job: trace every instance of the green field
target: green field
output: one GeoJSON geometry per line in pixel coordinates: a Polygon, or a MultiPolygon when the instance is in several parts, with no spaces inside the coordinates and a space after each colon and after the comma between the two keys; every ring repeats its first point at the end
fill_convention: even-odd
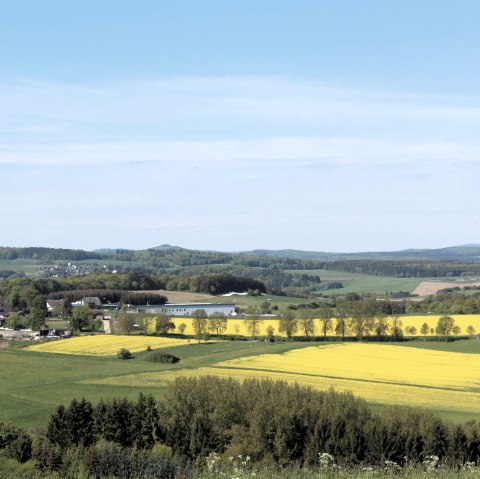
{"type": "Polygon", "coordinates": [[[25,258],[20,258],[12,260],[0,259],[0,270],[9,270],[14,271],[18,273],[22,272],[26,274],[34,274],[39,271],[43,270],[45,265],[40,263],[36,260],[29,259],[25,258]]]}
{"type": "Polygon", "coordinates": [[[371,275],[352,273],[339,271],[319,270],[290,270],[288,271],[299,275],[304,274],[316,275],[320,276],[322,282],[337,281],[343,283],[343,288],[339,289],[320,290],[319,293],[326,294],[343,294],[355,292],[360,293],[373,293],[382,295],[388,292],[392,292],[405,291],[412,292],[420,283],[429,278],[416,279],[418,278],[399,278],[371,275]]]}
{"type": "Polygon", "coordinates": [[[257,306],[267,301],[273,305],[277,305],[280,310],[285,310],[291,304],[307,304],[312,302],[312,299],[305,299],[288,296],[279,296],[268,294],[264,294],[261,296],[233,296],[229,297],[219,296],[212,296],[212,302],[225,303],[233,303],[241,308],[245,309],[251,306],[257,306]]]}
{"type": "MultiPolygon", "coordinates": [[[[142,389],[138,387],[124,387],[85,384],[81,382],[108,377],[189,368],[205,367],[227,359],[233,359],[247,355],[263,354],[267,352],[281,353],[292,348],[305,347],[309,344],[300,343],[292,344],[287,343],[269,344],[263,342],[243,341],[205,344],[192,344],[163,350],[181,358],[180,363],[172,365],[160,365],[144,361],[145,353],[136,353],[134,359],[129,361],[121,361],[115,358],[99,358],[83,356],[70,356],[32,352],[18,346],[0,349],[0,385],[0,421],[10,422],[23,427],[45,427],[49,416],[57,405],[68,403],[74,398],[85,397],[95,402],[101,398],[125,396],[135,398],[142,389]]],[[[155,395],[162,394],[163,387],[149,388],[149,392],[155,395]]]]}
{"type": "MultiPolygon", "coordinates": [[[[44,428],[50,415],[58,404],[67,404],[74,398],[86,398],[94,402],[101,398],[124,397],[135,398],[141,390],[145,390],[144,378],[164,371],[170,379],[177,374],[195,374],[195,370],[210,368],[220,362],[242,358],[268,354],[281,355],[289,351],[311,347],[320,343],[298,342],[266,343],[262,341],[227,341],[198,344],[193,341],[187,345],[162,349],[181,358],[180,362],[172,365],[154,364],[145,361],[147,352],[136,353],[134,359],[129,361],[121,361],[113,357],[98,357],[76,356],[29,351],[20,344],[10,344],[0,349],[0,363],[2,367],[0,371],[0,421],[10,422],[26,428],[44,428]]],[[[399,343],[399,346],[406,346],[444,351],[480,354],[480,341],[472,340],[459,340],[451,343],[445,343],[433,341],[416,341],[399,343]]],[[[463,410],[455,411],[436,408],[434,411],[443,417],[455,421],[462,422],[478,418],[478,413],[470,413],[463,410]]],[[[160,395],[164,392],[165,382],[148,384],[148,392],[156,396],[160,395]]],[[[371,403],[374,408],[382,407],[378,404],[371,403]]]]}
{"type": "Polygon", "coordinates": [[[449,342],[434,340],[429,340],[425,341],[421,339],[417,339],[417,340],[399,343],[391,343],[394,344],[398,344],[402,346],[440,351],[454,352],[468,354],[480,354],[480,341],[475,339],[463,339],[449,342]]]}

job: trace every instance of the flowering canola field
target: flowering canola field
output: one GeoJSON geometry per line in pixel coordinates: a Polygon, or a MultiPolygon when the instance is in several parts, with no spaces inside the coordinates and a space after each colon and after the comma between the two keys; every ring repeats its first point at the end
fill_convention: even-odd
{"type": "Polygon", "coordinates": [[[216,375],[222,377],[279,379],[310,386],[320,390],[332,387],[339,391],[348,390],[372,403],[387,404],[401,404],[447,411],[480,412],[480,355],[456,353],[378,344],[347,343],[316,346],[293,350],[282,354],[267,354],[220,362],[210,367],[160,372],[151,372],[129,376],[102,378],[88,383],[146,387],[163,385],[180,376],[216,375]]]}
{"type": "Polygon", "coordinates": [[[167,347],[178,346],[187,344],[188,340],[183,339],[159,337],[131,336],[105,335],[99,335],[95,336],[84,336],[52,341],[41,343],[26,348],[32,351],[76,355],[99,356],[114,356],[121,348],[125,348],[133,352],[144,351],[149,345],[154,349],[167,347]]]}
{"type": "MultiPolygon", "coordinates": [[[[399,316],[403,328],[414,326],[418,330],[415,336],[421,337],[420,329],[424,323],[427,323],[430,329],[435,328],[441,315],[423,316],[413,316],[399,316]]],[[[455,324],[461,328],[461,335],[467,335],[466,330],[469,325],[473,326],[478,334],[480,331],[480,315],[451,315],[455,320],[455,324]]],[[[250,336],[245,324],[245,320],[228,318],[227,323],[227,330],[223,334],[235,336],[250,336]]],[[[284,337],[285,335],[278,332],[278,321],[275,319],[265,319],[260,323],[259,330],[259,336],[266,336],[268,326],[273,326],[275,336],[284,337]]],[[[185,334],[189,335],[193,335],[192,318],[188,317],[179,317],[172,320],[176,327],[175,331],[178,332],[178,326],[183,323],[186,327],[185,334]]],[[[323,335],[321,320],[315,319],[315,330],[314,335],[319,336],[323,335]]],[[[304,336],[304,332],[302,331],[300,326],[298,331],[293,336],[304,336]]],[[[326,335],[331,336],[335,336],[335,332],[332,330],[326,335]]],[[[435,334],[430,332],[427,336],[431,336],[435,334]]],[[[391,318],[387,318],[387,319],[391,325],[391,318]]],[[[410,333],[404,333],[410,337],[410,333]]],[[[335,318],[333,322],[335,325],[335,318]]]]}

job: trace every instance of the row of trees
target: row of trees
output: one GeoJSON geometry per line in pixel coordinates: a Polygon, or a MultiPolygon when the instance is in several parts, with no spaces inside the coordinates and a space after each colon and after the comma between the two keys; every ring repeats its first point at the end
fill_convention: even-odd
{"type": "MultiPolygon", "coordinates": [[[[287,311],[281,314],[278,323],[279,332],[285,334],[289,339],[300,330],[307,338],[316,334],[315,319],[319,318],[321,334],[326,341],[328,334],[334,333],[343,339],[348,335],[354,335],[358,340],[362,340],[365,336],[373,336],[379,339],[391,338],[398,341],[403,338],[404,334],[414,336],[419,333],[424,336],[435,334],[439,338],[447,341],[453,336],[458,336],[462,332],[460,327],[456,325],[453,317],[444,315],[439,318],[434,328],[429,326],[427,322],[423,323],[419,331],[413,326],[403,326],[402,321],[396,316],[389,317],[375,315],[365,307],[345,312],[340,316],[334,318],[334,314],[339,312],[328,308],[322,308],[315,310],[306,310],[297,315],[292,311],[287,311]]],[[[466,333],[472,338],[476,331],[470,324],[466,329],[466,333]]]]}
{"type": "MultiPolygon", "coordinates": [[[[307,339],[322,337],[326,341],[328,336],[333,334],[342,339],[348,336],[355,336],[359,341],[367,336],[382,340],[388,339],[395,340],[400,340],[405,336],[415,336],[419,334],[426,336],[436,335],[440,339],[447,341],[453,336],[458,336],[462,332],[452,316],[441,316],[433,327],[425,321],[418,331],[415,326],[404,325],[398,316],[388,317],[381,315],[377,315],[363,303],[358,303],[364,307],[353,310],[341,310],[341,315],[335,316],[340,310],[326,307],[299,311],[287,310],[281,313],[275,321],[279,332],[291,340],[298,332],[307,339]]],[[[133,315],[121,310],[116,321],[120,332],[129,334],[139,328],[146,334],[153,333],[163,335],[173,331],[176,327],[170,315],[162,314],[153,315],[144,313],[133,315]]],[[[212,335],[218,336],[223,335],[227,331],[228,319],[223,313],[218,313],[208,316],[205,310],[199,309],[192,314],[191,318],[194,337],[199,340],[206,340],[212,335]]],[[[265,320],[261,315],[259,309],[255,307],[250,307],[244,320],[244,324],[250,336],[256,338],[262,335],[262,331],[265,320]]],[[[270,319],[266,334],[268,338],[273,339],[275,334],[275,330],[270,319]]],[[[471,324],[464,332],[472,338],[476,331],[471,324]]],[[[183,335],[187,326],[182,322],[178,327],[178,332],[183,335]]],[[[238,324],[236,334],[241,334],[238,324]]],[[[79,306],[73,312],[79,311],[79,306]]]]}
{"type": "Polygon", "coordinates": [[[49,420],[46,436],[33,443],[26,433],[0,434],[0,449],[11,448],[8,454],[19,459],[23,443],[22,461],[33,455],[40,469],[63,471],[76,450],[77,465],[93,463],[92,456],[107,448],[111,465],[118,462],[117,454],[125,455],[127,451],[145,451],[144,459],[155,456],[184,458],[182,462],[195,461],[212,453],[227,457],[249,456],[255,464],[306,465],[317,464],[320,453],[332,454],[341,465],[369,464],[383,466],[387,460],[400,465],[423,462],[433,455],[451,467],[458,467],[469,461],[476,463],[480,458],[480,426],[475,423],[454,426],[427,412],[406,407],[388,407],[374,413],[363,400],[356,398],[350,393],[338,393],[332,390],[322,391],[278,381],[248,379],[242,382],[209,376],[197,378],[178,378],[168,386],[166,393],[157,403],[152,397],[141,394],[136,401],[114,399],[94,404],[86,400],[73,400],[69,406],[59,406],[49,420]]]}

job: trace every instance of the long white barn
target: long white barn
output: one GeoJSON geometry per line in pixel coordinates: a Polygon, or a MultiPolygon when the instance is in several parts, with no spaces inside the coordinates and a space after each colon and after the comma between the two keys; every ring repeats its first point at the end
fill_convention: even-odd
{"type": "Polygon", "coordinates": [[[200,309],[205,310],[208,316],[209,316],[215,313],[222,313],[226,316],[235,316],[235,304],[209,303],[188,303],[170,304],[169,303],[162,305],[137,305],[137,312],[141,312],[141,311],[152,314],[165,314],[175,316],[191,316],[196,311],[200,309]]]}

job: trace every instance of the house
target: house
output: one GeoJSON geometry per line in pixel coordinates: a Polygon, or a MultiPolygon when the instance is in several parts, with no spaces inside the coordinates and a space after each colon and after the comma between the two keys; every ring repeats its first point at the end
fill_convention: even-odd
{"type": "Polygon", "coordinates": [[[85,297],[80,300],[72,303],[71,304],[73,307],[81,305],[88,305],[90,308],[95,309],[99,309],[103,306],[102,305],[100,298],[96,297],[85,297]]]}
{"type": "Polygon", "coordinates": [[[235,310],[235,304],[209,303],[194,303],[170,304],[169,303],[162,305],[141,305],[137,306],[137,312],[141,312],[141,311],[152,314],[165,314],[175,316],[191,316],[196,311],[200,309],[206,310],[205,311],[208,316],[217,313],[222,313],[227,317],[236,315],[235,310]]]}
{"type": "Polygon", "coordinates": [[[64,306],[64,301],[63,299],[55,300],[48,299],[46,304],[47,306],[47,313],[51,316],[59,316],[62,314],[64,306]]]}

